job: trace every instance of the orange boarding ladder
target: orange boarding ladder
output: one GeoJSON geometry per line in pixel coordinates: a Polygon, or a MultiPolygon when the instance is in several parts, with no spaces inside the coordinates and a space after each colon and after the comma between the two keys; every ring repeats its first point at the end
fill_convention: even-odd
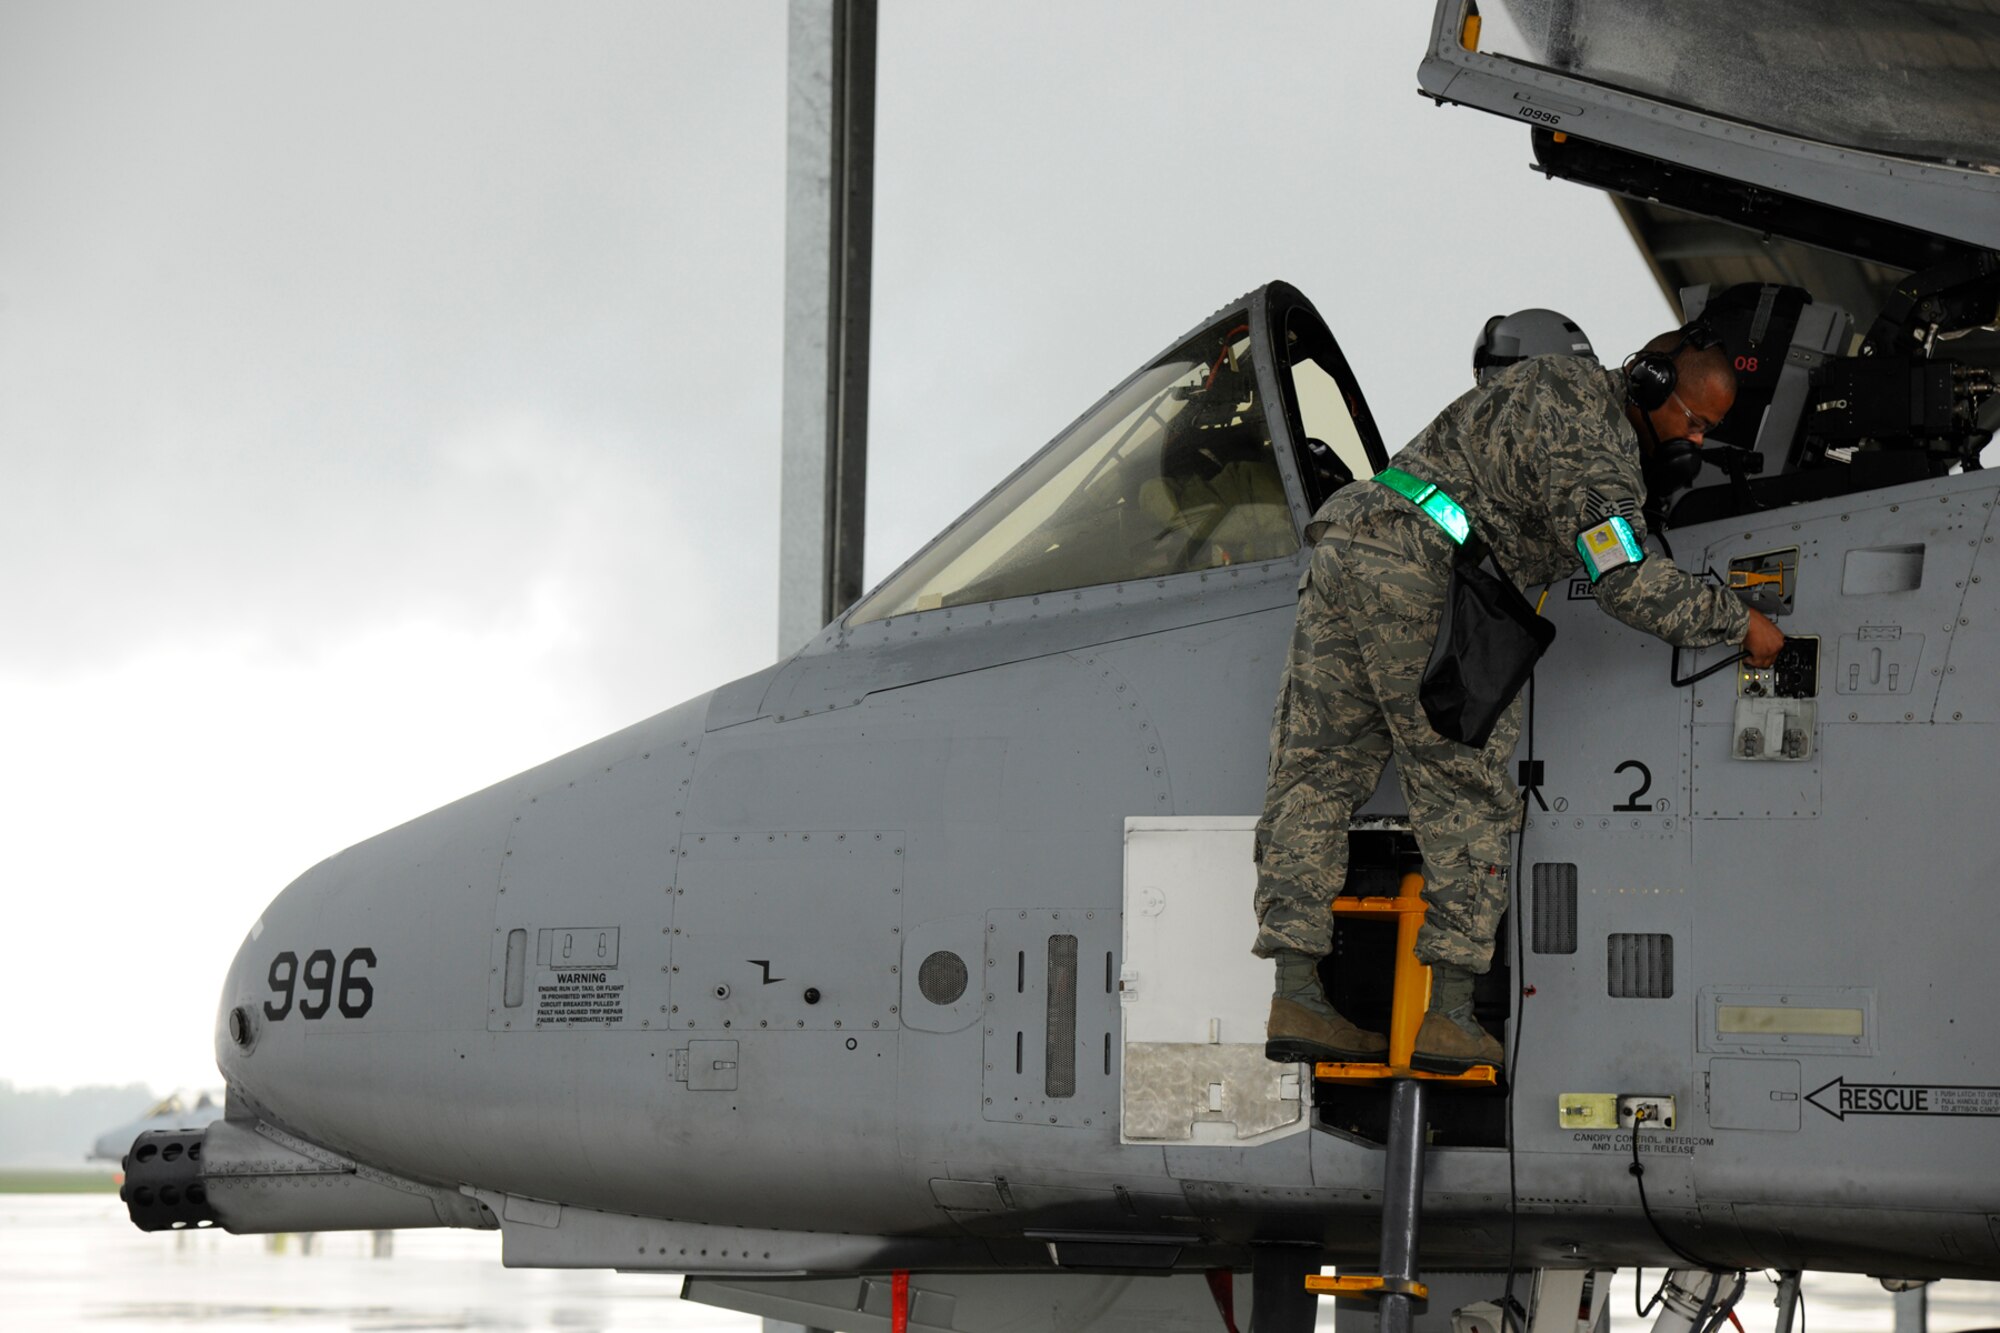
{"type": "Polygon", "coordinates": [[[1479,1064],[1461,1073],[1435,1073],[1411,1067],[1416,1036],[1430,1001],[1431,968],[1417,959],[1413,949],[1428,906],[1421,896],[1423,876],[1412,872],[1403,876],[1397,897],[1338,897],[1331,904],[1335,916],[1396,919],[1397,935],[1387,1060],[1384,1064],[1323,1062],[1314,1067],[1319,1082],[1389,1087],[1391,1102],[1383,1197],[1384,1206],[1379,1275],[1308,1276],[1305,1281],[1310,1293],[1376,1302],[1380,1333],[1409,1333],[1414,1314],[1422,1311],[1429,1289],[1418,1279],[1417,1250],[1420,1226],[1422,1158],[1425,1136],[1425,1093],[1428,1086],[1493,1088],[1499,1080],[1495,1067],[1479,1064]]]}

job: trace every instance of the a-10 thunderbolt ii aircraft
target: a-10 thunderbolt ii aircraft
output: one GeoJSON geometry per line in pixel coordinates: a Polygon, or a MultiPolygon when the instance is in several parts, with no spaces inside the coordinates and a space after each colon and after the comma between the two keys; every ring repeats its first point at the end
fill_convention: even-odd
{"type": "MultiPolygon", "coordinates": [[[[222,989],[216,1037],[229,1114],[203,1132],[140,1138],[125,1193],[139,1225],[278,1230],[452,1225],[501,1229],[507,1264],[683,1272],[695,1299],[838,1328],[1223,1328],[1251,1277],[1263,1333],[1311,1324],[1288,1291],[1320,1264],[1367,1271],[1383,1224],[1385,1094],[1263,1058],[1268,965],[1250,957],[1250,827],[1264,788],[1269,720],[1314,509],[1388,457],[1332,329],[1296,289],[1272,282],[1175,340],[795,656],[331,857],[283,890],[250,929],[222,989]]],[[[1777,668],[1698,674],[1728,652],[1674,653],[1596,612],[1587,580],[1551,588],[1544,610],[1560,629],[1534,698],[1517,898],[1478,1009],[1512,1054],[1497,1088],[1435,1091],[1422,1173],[1423,1326],[1499,1292],[1511,1260],[1537,1330],[1595,1323],[1614,1265],[1676,1267],[1681,1329],[1718,1323],[1729,1296],[1706,1271],[1830,1269],[1912,1277],[2000,1278],[2000,1031],[1992,1007],[1990,898],[2000,859],[1986,787],[2000,714],[2000,475],[1977,466],[1995,425],[2000,15],[1991,4],[1679,4],[1670,14],[1527,2],[1486,18],[1445,0],[1419,83],[1431,95],[1529,121],[1541,169],[1620,194],[1636,229],[1693,217],[1700,245],[1653,257],[1753,283],[1702,295],[1743,374],[1724,454],[1671,509],[1671,558],[1742,590],[1793,636],[1777,668]],[[1833,263],[1877,308],[1846,309],[1754,266],[1833,263]]],[[[1385,1024],[1394,933],[1343,917],[1329,979],[1348,1012],[1385,1024]]],[[[1353,896],[1388,896],[1415,859],[1391,780],[1357,820],[1353,896]]]]}

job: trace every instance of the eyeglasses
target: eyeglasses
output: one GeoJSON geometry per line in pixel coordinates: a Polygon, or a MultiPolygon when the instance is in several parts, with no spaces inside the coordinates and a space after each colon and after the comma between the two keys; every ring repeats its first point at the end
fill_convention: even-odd
{"type": "Polygon", "coordinates": [[[1678,407],[1685,417],[1690,437],[1704,436],[1717,428],[1720,422],[1709,422],[1689,409],[1676,390],[1671,392],[1668,401],[1678,407]]]}

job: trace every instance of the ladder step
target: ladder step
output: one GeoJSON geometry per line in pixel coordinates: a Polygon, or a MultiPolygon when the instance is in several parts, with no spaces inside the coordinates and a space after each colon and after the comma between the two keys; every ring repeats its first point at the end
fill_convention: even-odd
{"type": "Polygon", "coordinates": [[[1321,1062],[1315,1065],[1316,1081],[1348,1085],[1371,1086],[1393,1079],[1409,1078],[1437,1084],[1459,1087],[1498,1087],[1498,1072],[1493,1065],[1477,1065],[1460,1073],[1439,1073],[1384,1064],[1321,1062]]]}
{"type": "Polygon", "coordinates": [[[1373,1275],[1340,1275],[1331,1277],[1314,1275],[1304,1278],[1307,1291],[1315,1295],[1357,1300],[1375,1300],[1387,1295],[1404,1295],[1418,1302],[1428,1299],[1428,1285],[1420,1281],[1392,1279],[1373,1275]]]}
{"type": "Polygon", "coordinates": [[[1406,914],[1420,916],[1426,911],[1426,902],[1417,893],[1406,893],[1397,897],[1375,896],[1343,896],[1333,899],[1330,906],[1333,914],[1340,916],[1397,916],[1406,914]]]}

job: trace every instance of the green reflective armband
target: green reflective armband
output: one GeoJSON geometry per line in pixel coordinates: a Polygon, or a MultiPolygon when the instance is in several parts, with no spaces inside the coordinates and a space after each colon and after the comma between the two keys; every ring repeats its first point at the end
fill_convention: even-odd
{"type": "Polygon", "coordinates": [[[1647,556],[1628,520],[1620,516],[1614,516],[1605,522],[1580,533],[1576,540],[1576,547],[1588,576],[1593,584],[1611,570],[1621,566],[1641,564],[1647,556]]]}
{"type": "Polygon", "coordinates": [[[1409,500],[1434,521],[1456,544],[1463,544],[1470,535],[1470,521],[1463,508],[1447,494],[1433,484],[1425,482],[1399,469],[1387,467],[1373,479],[1409,500]]]}

